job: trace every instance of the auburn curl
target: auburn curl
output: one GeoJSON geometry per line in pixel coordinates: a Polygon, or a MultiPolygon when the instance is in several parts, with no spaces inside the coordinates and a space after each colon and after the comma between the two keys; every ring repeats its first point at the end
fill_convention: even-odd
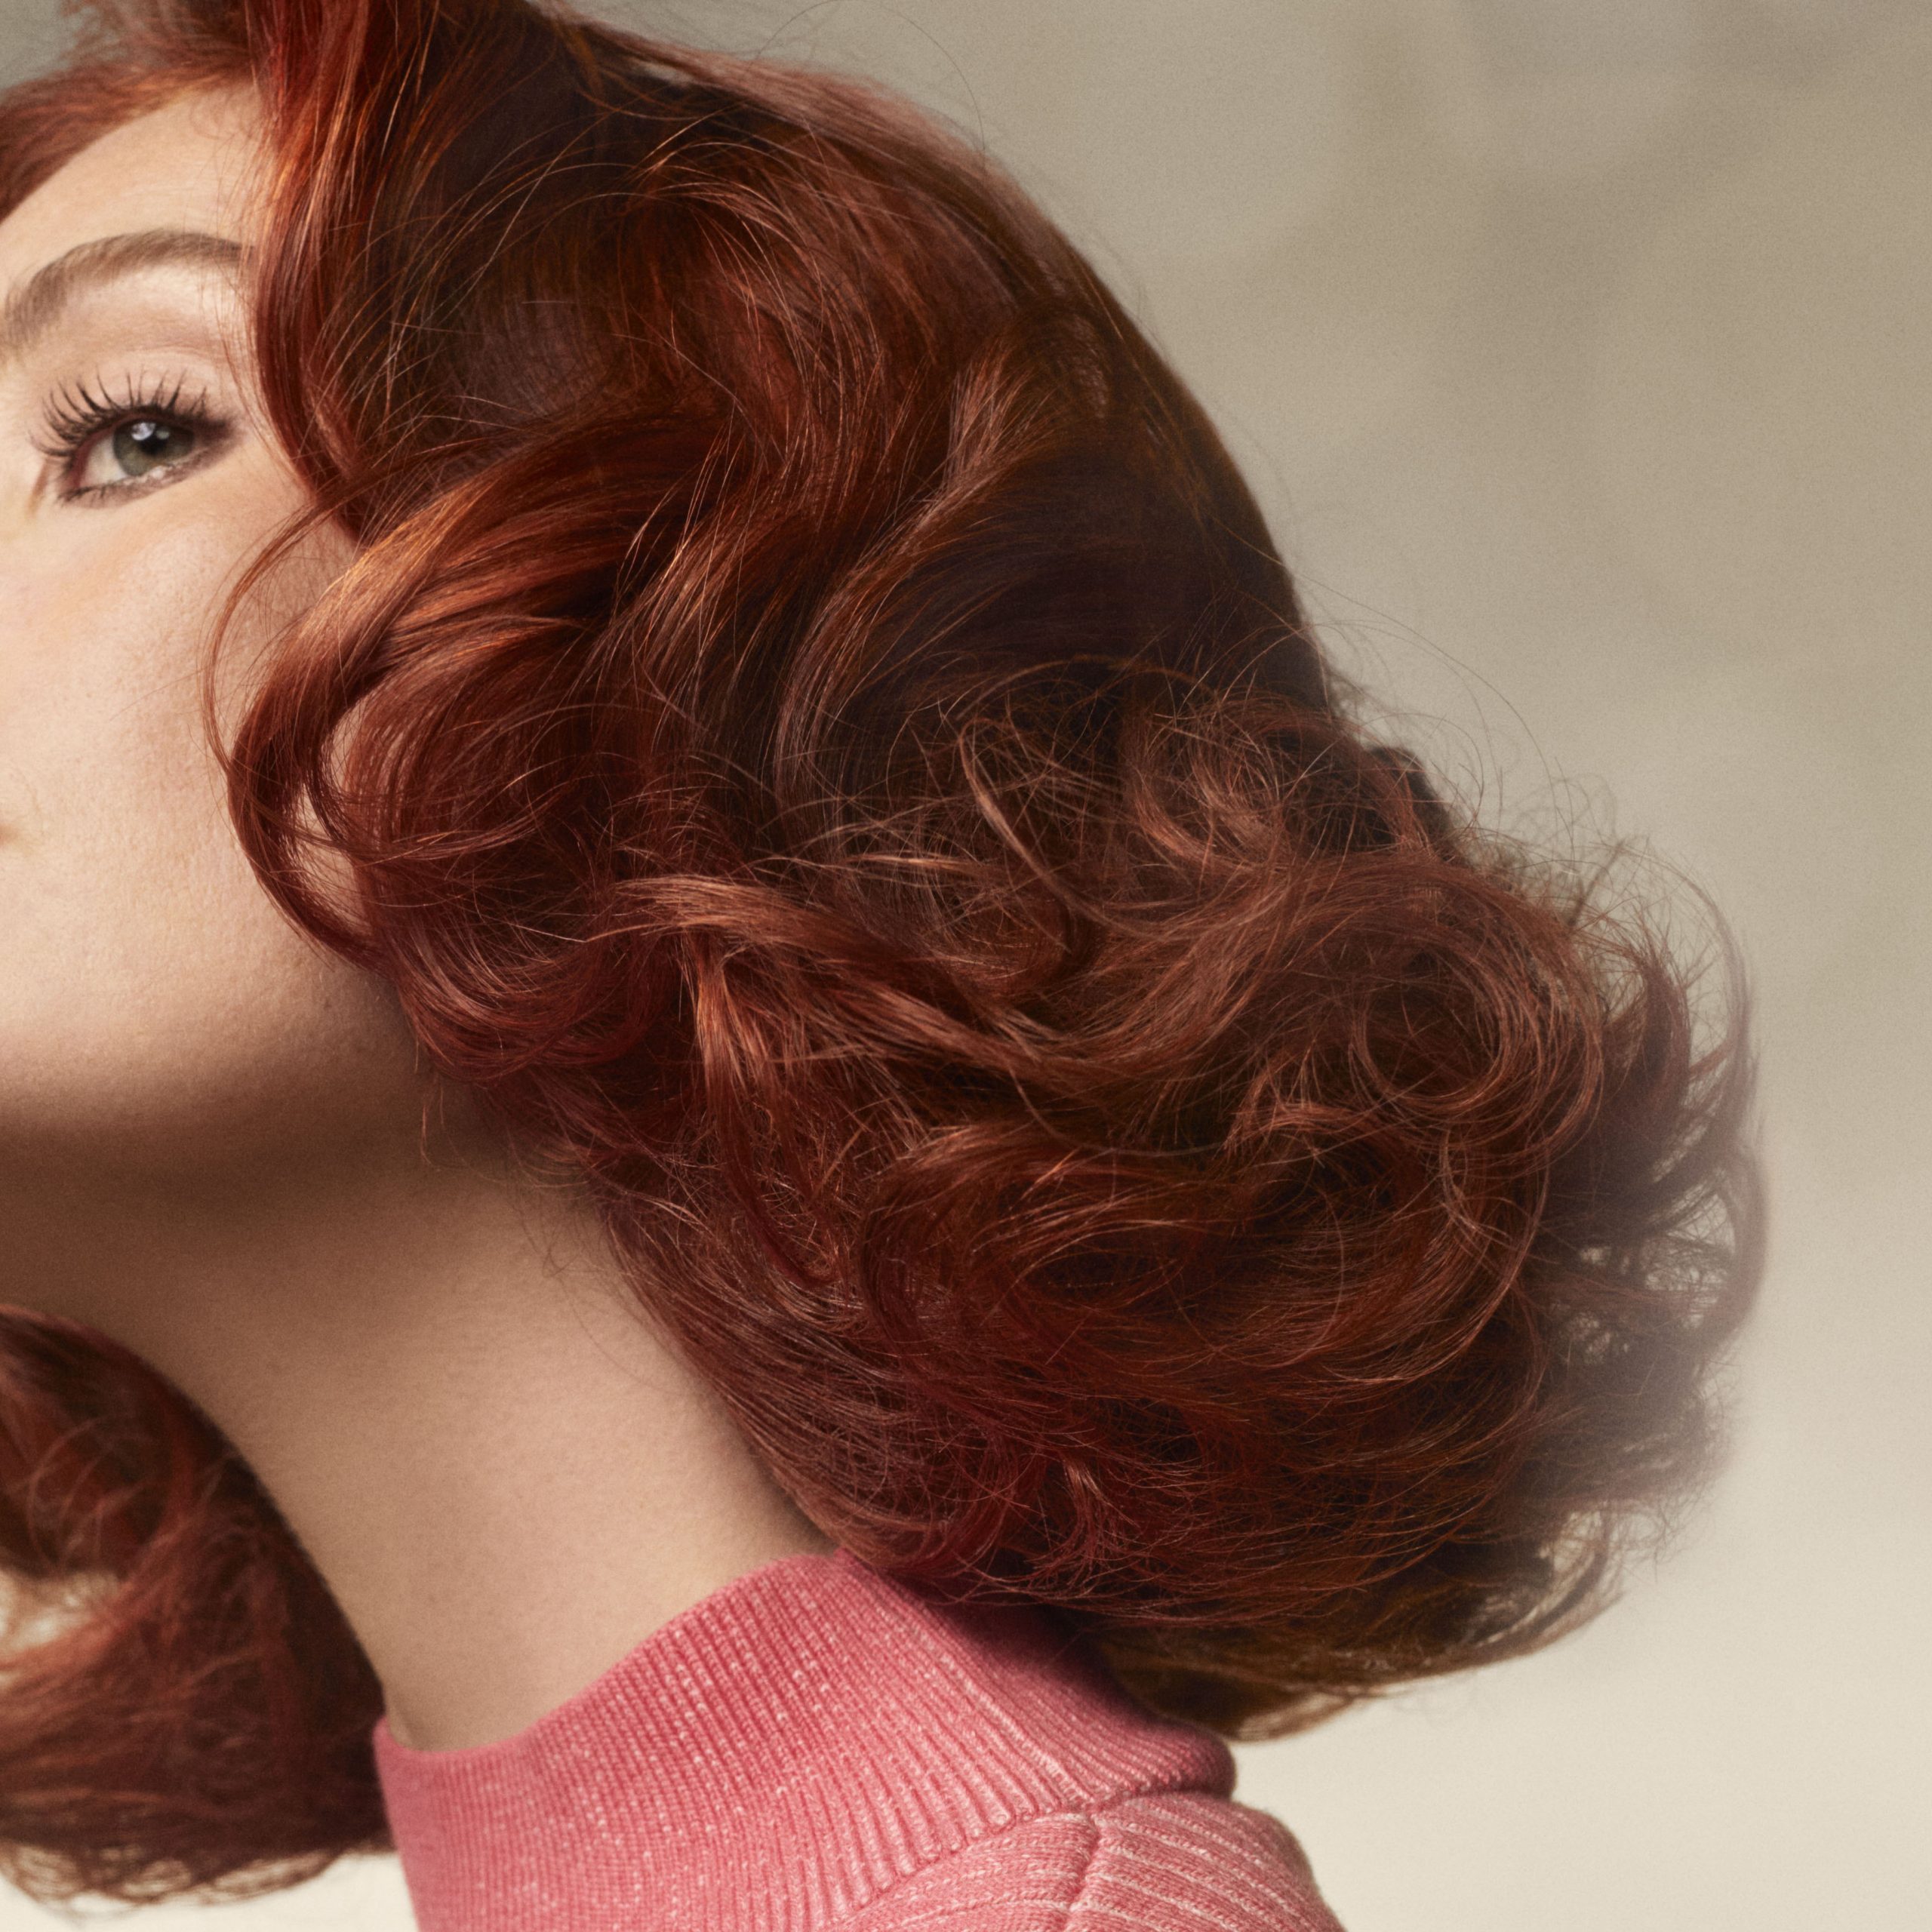
{"type": "MultiPolygon", "coordinates": [[[[1715,1028],[1700,965],[1590,873],[1482,831],[1368,728],[1318,649],[1253,500],[1201,410],[1080,256],[980,154],[855,82],[670,48],[515,0],[125,0],[88,9],[73,59],[0,103],[0,210],[118,120],[197,86],[252,87],[272,151],[256,334],[273,425],[355,561],[288,635],[229,756],[234,817],[266,887],[309,930],[391,980],[436,1065],[481,1095],[534,1158],[592,1189],[644,1299],[804,1510],[853,1552],[903,1577],[1057,1609],[1147,1703],[1239,1738],[1273,1736],[1391,1684],[1530,1650],[1599,1607],[1635,1528],[1660,1521],[1708,1463],[1712,1371],[1751,1295],[1760,1245],[1736,964],[1720,938],[1715,1028]]],[[[17,1626],[0,1697],[0,1838],[14,1876],[43,1897],[260,1890],[386,1841],[368,1742],[380,1691],[351,1633],[266,1496],[208,1423],[131,1357],[83,1331],[12,1315],[0,1327],[0,1558],[45,1619],[17,1626]]]]}

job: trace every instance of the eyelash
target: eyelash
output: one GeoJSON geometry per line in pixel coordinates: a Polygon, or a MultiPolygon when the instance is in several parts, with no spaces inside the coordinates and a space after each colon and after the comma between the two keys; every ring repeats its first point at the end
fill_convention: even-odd
{"type": "MultiPolygon", "coordinates": [[[[177,380],[164,397],[158,383],[150,392],[136,392],[131,386],[123,397],[97,393],[85,383],[62,388],[45,408],[42,437],[35,438],[35,445],[49,460],[60,465],[63,475],[71,475],[76,462],[101,434],[136,422],[151,420],[173,429],[186,429],[214,444],[227,426],[210,410],[205,391],[193,401],[183,402],[185,380],[177,380]]],[[[66,500],[141,492],[157,486],[143,478],[130,478],[121,482],[78,487],[64,492],[66,500]]],[[[198,447],[184,462],[152,473],[167,480],[198,463],[207,452],[198,447]]]]}

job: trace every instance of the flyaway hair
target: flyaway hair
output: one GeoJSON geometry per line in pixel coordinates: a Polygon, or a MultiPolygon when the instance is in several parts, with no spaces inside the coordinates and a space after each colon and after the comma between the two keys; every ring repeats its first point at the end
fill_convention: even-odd
{"type": "MultiPolygon", "coordinates": [[[[306,930],[390,981],[435,1065],[480,1095],[537,1166],[591,1189],[653,1318],[714,1386],[777,1480],[837,1542],[897,1577],[1057,1611],[1145,1703],[1238,1738],[1272,1736],[1390,1686],[1531,1650],[1599,1607],[1632,1539],[1690,1492],[1715,1439],[1711,1380],[1755,1282],[1760,1241],[1735,961],[1676,957],[1664,921],[1576,866],[1481,831],[1367,726],[1320,651],[1254,501],[1200,408],[1088,264],[980,152],[857,82],[663,45],[522,0],[127,0],[88,10],[69,63],[0,100],[0,212],[106,128],[195,87],[252,88],[269,144],[255,331],[273,428],[355,561],[289,632],[228,756],[234,819],[264,885],[306,930]]],[[[183,1399],[98,1337],[14,1314],[0,1322],[0,1554],[23,1610],[0,1668],[0,1848],[38,1896],[240,1894],[386,1842],[369,1746],[380,1688],[321,1582],[234,1452],[183,1399]]]]}

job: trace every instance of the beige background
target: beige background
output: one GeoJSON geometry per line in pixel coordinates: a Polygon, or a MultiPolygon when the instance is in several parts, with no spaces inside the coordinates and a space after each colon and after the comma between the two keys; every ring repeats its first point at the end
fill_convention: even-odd
{"type": "MultiPolygon", "coordinates": [[[[1291,1823],[1349,1932],[1787,1932],[1929,1927],[1927,1617],[1932,1051],[1924,960],[1932,940],[1928,608],[1932,608],[1932,17],[1917,0],[686,0],[605,9],[675,34],[855,66],[905,86],[980,133],[1087,244],[1219,414],[1336,645],[1457,777],[1507,820],[1637,833],[1715,894],[1741,934],[1756,977],[1775,1223],[1768,1298],[1737,1373],[1736,1457],[1678,1552],[1601,1623],[1549,1655],[1355,1714],[1309,1737],[1242,1751],[1239,1795],[1291,1823]]],[[[392,1866],[373,1864],[256,1906],[143,1915],[152,1925],[393,1928],[409,1923],[392,1866]]],[[[53,46],[45,0],[0,0],[0,57],[18,70],[53,46]]],[[[0,1898],[0,1929],[57,1922],[0,1898]]]]}

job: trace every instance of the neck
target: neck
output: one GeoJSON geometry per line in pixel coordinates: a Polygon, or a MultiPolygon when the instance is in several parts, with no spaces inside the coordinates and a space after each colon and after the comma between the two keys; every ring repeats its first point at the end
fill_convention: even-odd
{"type": "MultiPolygon", "coordinates": [[[[309,1182],[299,1202],[185,1214],[176,1198],[168,1240],[128,1227],[118,1291],[98,1311],[65,1308],[133,1347],[201,1407],[249,1462],[327,1580],[384,1684],[389,1728],[403,1744],[433,1752],[491,1743],[515,1734],[593,1681],[661,1624],[737,1577],[777,1557],[832,1547],[773,1483],[706,1384],[651,1327],[583,1197],[489,1163],[416,1157],[323,1187],[309,1182]]],[[[91,1223],[97,1257],[103,1220],[91,1223]]]]}

